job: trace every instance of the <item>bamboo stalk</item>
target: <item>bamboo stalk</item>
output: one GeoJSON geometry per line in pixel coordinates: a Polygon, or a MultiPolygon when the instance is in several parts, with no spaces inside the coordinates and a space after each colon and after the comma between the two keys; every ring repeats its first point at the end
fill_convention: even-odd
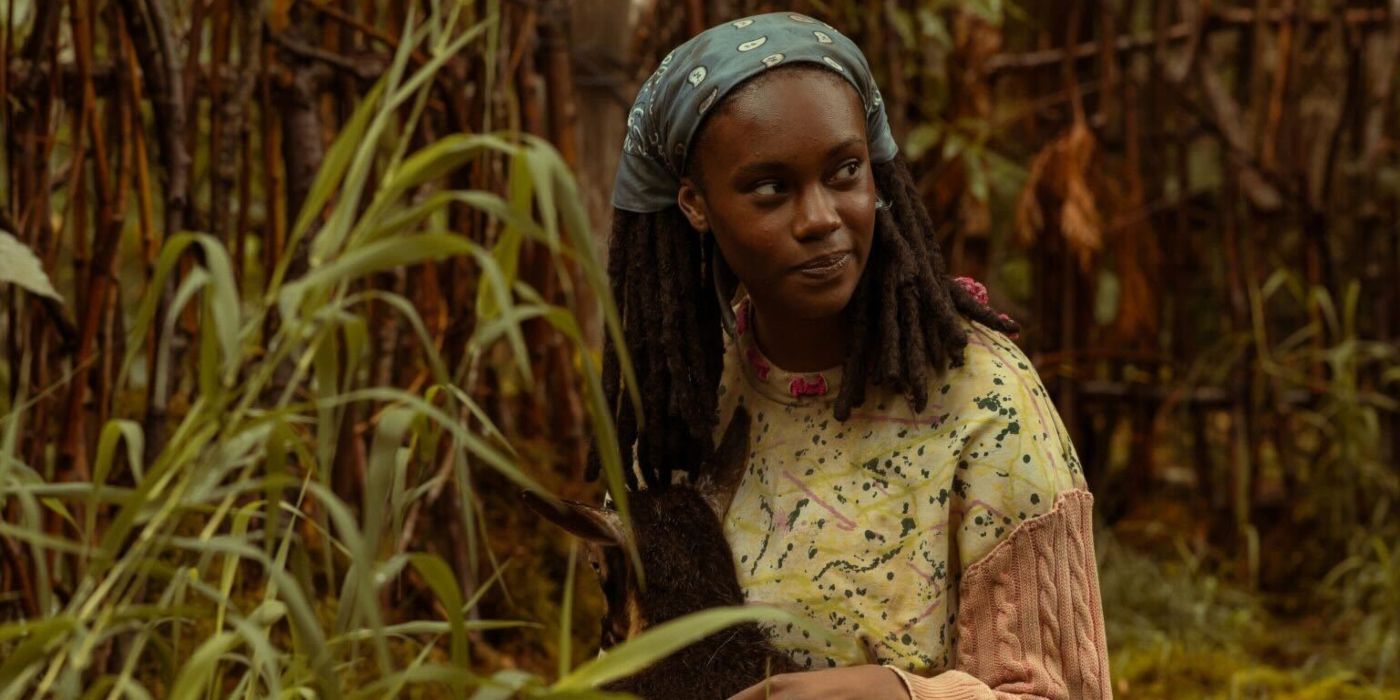
{"type": "MultiPolygon", "coordinates": [[[[88,480],[89,473],[84,445],[85,421],[84,405],[91,361],[99,349],[95,347],[100,317],[104,309],[97,253],[98,241],[89,242],[85,237],[88,224],[88,190],[86,183],[88,142],[94,142],[93,153],[99,153],[94,143],[102,138],[100,129],[95,128],[96,97],[90,81],[91,53],[93,40],[88,0],[71,0],[70,13],[74,42],[83,88],[81,108],[74,115],[73,132],[76,136],[73,165],[69,173],[68,187],[73,194],[69,212],[63,223],[64,228],[71,231],[75,288],[86,292],[83,300],[89,304],[81,310],[79,346],[75,360],[75,371],[69,385],[65,405],[65,430],[58,474],[64,480],[88,480]]],[[[101,187],[104,162],[100,164],[93,180],[101,187]]]]}
{"type": "MultiPolygon", "coordinates": [[[[49,270],[54,270],[57,249],[51,209],[50,159],[58,126],[52,122],[52,106],[56,101],[61,86],[51,81],[32,98],[32,109],[25,111],[14,132],[23,136],[20,157],[10,162],[17,170],[15,180],[21,198],[18,202],[19,239],[31,247],[49,270]]],[[[21,323],[25,340],[23,347],[32,352],[21,358],[21,381],[29,380],[28,387],[48,387],[50,374],[50,337],[37,317],[29,317],[21,304],[15,314],[16,323],[21,323]],[[25,359],[32,360],[30,372],[24,372],[25,359]]],[[[38,5],[31,32],[21,48],[20,57],[33,61],[56,55],[61,8],[56,2],[38,5]]],[[[32,405],[28,413],[29,425],[25,435],[32,435],[21,448],[27,460],[34,464],[41,464],[47,445],[48,428],[57,400],[51,396],[32,405]]]]}
{"type": "MultiPolygon", "coordinates": [[[[192,161],[186,142],[188,109],[185,82],[193,76],[186,76],[176,52],[168,15],[159,0],[119,0],[119,6],[125,17],[144,80],[149,82],[157,129],[160,135],[162,164],[165,175],[164,228],[162,241],[185,228],[189,201],[189,180],[192,161]]],[[[164,441],[168,395],[158,390],[162,383],[153,380],[158,374],[169,371],[169,346],[160,342],[160,334],[153,334],[148,372],[153,381],[148,381],[146,411],[143,417],[147,460],[153,460],[164,441]]],[[[157,306],[154,328],[162,327],[177,282],[172,278],[166,283],[157,306]]],[[[202,6],[197,4],[196,11],[202,13],[202,6]]]]}
{"type": "MultiPolygon", "coordinates": [[[[0,33],[0,127],[9,127],[12,123],[10,100],[10,84],[9,77],[11,48],[13,43],[14,17],[14,2],[7,2],[5,8],[5,18],[4,31],[0,33]]],[[[5,160],[0,166],[6,169],[7,181],[13,182],[13,173],[8,170],[12,162],[11,139],[5,138],[2,146],[5,160]]],[[[13,201],[1,202],[0,210],[7,211],[13,208],[13,201]]],[[[13,231],[13,224],[6,224],[13,231]]]]}
{"type": "MultiPolygon", "coordinates": [[[[135,87],[132,81],[122,78],[117,94],[107,100],[107,141],[116,144],[115,160],[110,171],[110,187],[115,187],[106,206],[103,226],[108,227],[112,250],[112,261],[106,268],[107,285],[111,290],[106,296],[107,306],[103,327],[101,369],[95,387],[95,426],[105,426],[113,407],[112,397],[116,386],[117,363],[124,354],[118,349],[124,348],[123,311],[121,304],[121,290],[116,278],[117,256],[126,215],[132,179],[128,172],[133,160],[134,144],[133,132],[139,130],[135,115],[140,110],[140,103],[135,98],[135,87]]],[[[110,53],[122,52],[125,32],[123,19],[119,13],[106,13],[108,35],[117,38],[115,47],[108,43],[110,53]]]]}
{"type": "MultiPolygon", "coordinates": [[[[195,125],[199,125],[200,103],[196,96],[199,84],[210,85],[216,84],[217,76],[207,74],[204,81],[200,81],[200,59],[204,52],[206,16],[213,0],[194,0],[190,4],[190,27],[195,28],[188,37],[183,64],[177,69],[172,66],[172,75],[178,75],[183,88],[179,96],[189,119],[195,125]]],[[[194,163],[197,158],[200,130],[196,128],[180,133],[184,140],[185,151],[190,154],[190,161],[182,166],[189,170],[184,176],[192,182],[194,178],[194,163]]],[[[140,0],[152,11],[162,7],[161,0],[140,0]]],[[[215,95],[209,94],[211,104],[216,100],[215,95]]],[[[170,53],[174,54],[173,33],[170,53]]],[[[191,194],[192,199],[198,196],[191,194]]]]}
{"type": "Polygon", "coordinates": [[[279,67],[275,65],[273,57],[275,49],[265,45],[264,54],[266,68],[260,82],[259,108],[262,155],[262,179],[267,215],[262,241],[264,275],[270,274],[283,252],[287,235],[287,200],[285,175],[280,157],[282,150],[281,140],[283,129],[273,96],[272,73],[279,67]]]}
{"type": "Polygon", "coordinates": [[[209,184],[209,220],[207,230],[227,247],[232,248],[230,214],[236,163],[236,136],[228,133],[229,91],[225,83],[226,68],[230,67],[233,19],[228,0],[212,0],[210,19],[211,44],[206,78],[209,86],[208,178],[209,184]]]}
{"type": "MultiPolygon", "coordinates": [[[[568,6],[560,1],[551,4],[540,27],[540,44],[545,56],[546,79],[546,101],[549,113],[550,137],[566,163],[573,167],[577,167],[578,147],[576,142],[577,116],[569,48],[568,6]]],[[[559,440],[563,470],[573,482],[582,482],[587,460],[587,442],[585,438],[585,417],[578,390],[580,379],[572,366],[572,349],[559,332],[550,329],[548,350],[543,375],[548,382],[546,402],[552,409],[551,432],[559,440]]],[[[568,261],[548,274],[557,279],[562,304],[576,311],[582,327],[589,327],[583,309],[592,309],[593,305],[578,298],[573,292],[577,287],[577,266],[568,261]]],[[[541,250],[541,262],[547,262],[545,252],[541,250]]]]}
{"type": "Polygon", "coordinates": [[[135,51],[123,19],[120,41],[128,73],[131,90],[130,97],[134,122],[130,131],[134,152],[134,167],[137,183],[137,200],[139,221],[144,245],[145,267],[147,278],[154,272],[154,261],[158,246],[158,236],[154,222],[152,187],[149,169],[149,155],[144,124],[139,116],[140,106],[145,100],[135,51]]]}
{"type": "MultiPolygon", "coordinates": [[[[1112,7],[1101,6],[1098,13],[1099,47],[1098,57],[1100,69],[1099,84],[1100,103],[1098,113],[1105,124],[1116,123],[1116,112],[1119,108],[1115,101],[1117,97],[1111,87],[1119,82],[1119,54],[1115,51],[1113,37],[1117,36],[1116,13],[1112,7]]],[[[1128,106],[1124,104],[1123,109],[1127,112],[1128,106]]],[[[1135,173],[1139,171],[1129,169],[1135,173]]]]}

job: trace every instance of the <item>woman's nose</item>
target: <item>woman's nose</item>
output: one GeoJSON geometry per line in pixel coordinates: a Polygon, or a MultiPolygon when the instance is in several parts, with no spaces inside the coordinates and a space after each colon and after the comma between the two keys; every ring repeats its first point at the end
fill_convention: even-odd
{"type": "Polygon", "coordinates": [[[793,225],[793,234],[796,239],[801,240],[824,237],[838,229],[842,222],[836,209],[835,202],[830,193],[823,187],[815,186],[804,191],[796,202],[793,225]]]}

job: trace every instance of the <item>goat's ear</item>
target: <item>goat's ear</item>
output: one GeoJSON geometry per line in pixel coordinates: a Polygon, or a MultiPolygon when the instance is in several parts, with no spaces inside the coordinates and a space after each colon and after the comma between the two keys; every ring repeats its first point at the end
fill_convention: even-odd
{"type": "Polygon", "coordinates": [[[521,500],[532,510],[563,529],[583,539],[603,545],[621,545],[623,541],[622,529],[620,519],[615,511],[564,500],[554,500],[530,491],[522,491],[521,500]]]}
{"type": "Polygon", "coordinates": [[[697,485],[698,489],[715,510],[718,516],[723,517],[744,474],[748,459],[750,444],[750,417],[746,409],[741,405],[736,407],[722,439],[708,463],[697,485]]]}

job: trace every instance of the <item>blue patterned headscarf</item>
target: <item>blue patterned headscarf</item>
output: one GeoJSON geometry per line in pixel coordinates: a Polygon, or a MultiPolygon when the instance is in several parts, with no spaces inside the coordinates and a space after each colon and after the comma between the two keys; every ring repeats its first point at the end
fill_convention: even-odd
{"type": "Polygon", "coordinates": [[[715,26],[686,41],[668,54],[641,88],[629,114],[623,154],[614,185],[613,204],[616,208],[641,213],[660,211],[675,204],[690,145],[706,113],[730,91],[749,78],[775,66],[805,63],[824,67],[844,77],[856,90],[865,106],[868,147],[873,163],[892,161],[897,153],[880,94],[864,55],[854,43],[831,26],[801,14],[782,12],[758,15],[715,26]]]}

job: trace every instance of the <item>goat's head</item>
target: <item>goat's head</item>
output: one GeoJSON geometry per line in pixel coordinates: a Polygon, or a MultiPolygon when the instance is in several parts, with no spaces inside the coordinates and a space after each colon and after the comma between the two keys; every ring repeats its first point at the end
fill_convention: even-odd
{"type": "Polygon", "coordinates": [[[628,493],[633,529],[625,528],[616,510],[569,501],[556,501],[530,491],[521,494],[528,507],[583,541],[586,558],[598,576],[606,600],[601,639],[605,648],[636,635],[644,628],[710,605],[740,603],[743,599],[732,574],[732,559],[720,523],[745,469],[749,448],[749,415],[743,407],[737,407],[712,458],[708,460],[693,487],[679,485],[628,493]],[[625,544],[635,543],[645,571],[646,593],[638,590],[636,573],[627,558],[625,544]],[[723,576],[710,574],[719,566],[723,576]]]}

